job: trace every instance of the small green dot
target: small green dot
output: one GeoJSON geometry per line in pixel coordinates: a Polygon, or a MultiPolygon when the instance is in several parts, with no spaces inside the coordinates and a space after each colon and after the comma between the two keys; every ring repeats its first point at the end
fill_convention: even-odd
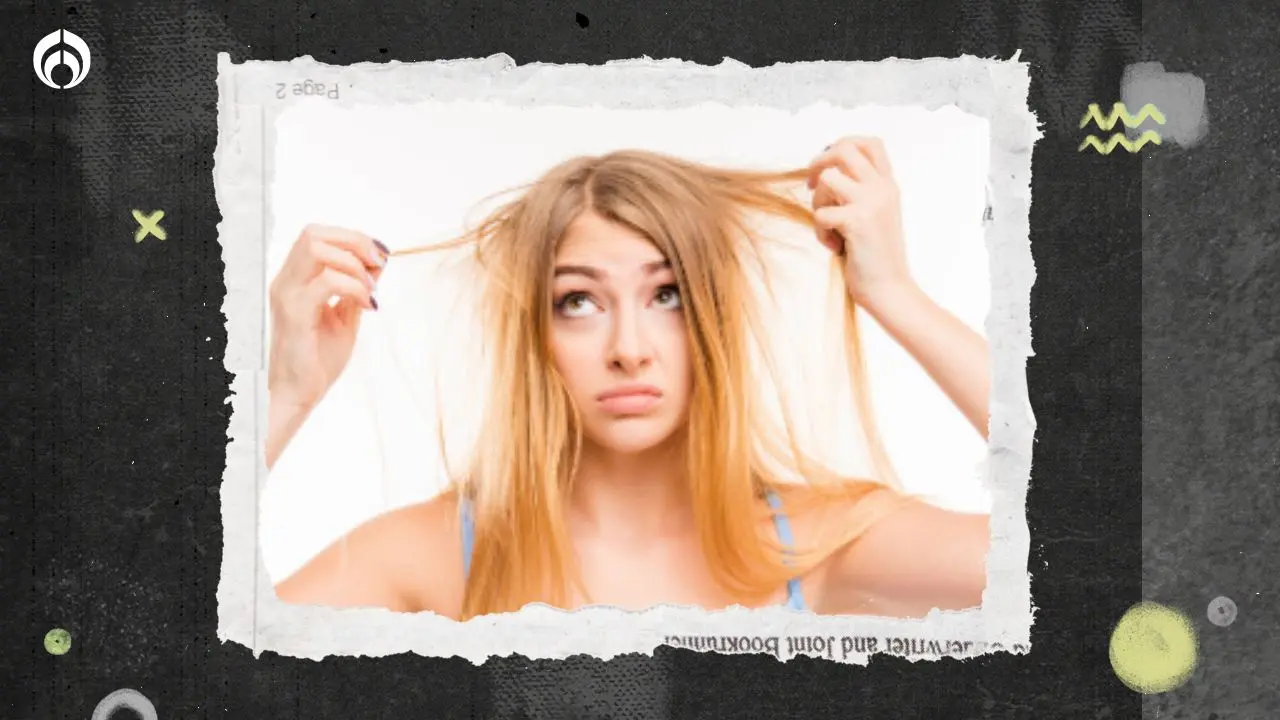
{"type": "Polygon", "coordinates": [[[70,650],[72,641],[71,635],[66,629],[56,628],[49,631],[44,638],[44,646],[47,652],[58,656],[66,654],[70,650]]]}

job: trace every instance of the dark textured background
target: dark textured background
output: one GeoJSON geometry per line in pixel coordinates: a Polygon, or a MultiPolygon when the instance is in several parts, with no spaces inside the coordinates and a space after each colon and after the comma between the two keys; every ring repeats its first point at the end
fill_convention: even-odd
{"type": "Polygon", "coordinates": [[[0,714],[13,720],[88,717],[98,700],[119,687],[137,688],[169,718],[508,717],[868,717],[1133,718],[1144,704],[1116,680],[1107,661],[1108,631],[1128,606],[1144,596],[1187,611],[1202,634],[1202,667],[1188,685],[1145,706],[1163,718],[1262,718],[1275,716],[1276,630],[1272,471],[1275,467],[1275,313],[1269,307],[1276,212],[1274,78],[1266,64],[1269,0],[1210,5],[978,0],[712,4],[658,0],[643,3],[353,2],[351,11],[297,1],[277,8],[244,1],[180,0],[173,2],[6,2],[0,20],[0,140],[3,330],[4,489],[0,499],[0,678],[0,714]],[[218,643],[215,594],[222,552],[219,495],[229,414],[221,262],[211,170],[215,143],[215,52],[226,49],[236,61],[311,56],[333,63],[510,55],[520,62],[594,62],[645,55],[716,63],[725,55],[755,66],[784,61],[976,55],[1010,57],[1018,49],[1033,68],[1032,106],[1046,127],[1033,161],[1032,240],[1039,276],[1031,298],[1035,349],[1028,370],[1039,430],[1028,510],[1037,612],[1032,655],[921,663],[879,657],[868,667],[670,651],[608,661],[497,659],[478,669],[465,661],[418,658],[294,660],[218,643]],[[1145,159],[1076,153],[1078,119],[1087,103],[1116,101],[1122,66],[1144,58],[1206,78],[1213,124],[1202,146],[1148,148],[1145,159]],[[29,52],[39,38],[60,26],[80,34],[95,53],[89,78],[72,91],[54,92],[33,78],[29,52]],[[165,209],[169,241],[133,243],[132,207],[165,209]],[[1208,624],[1203,608],[1217,594],[1237,600],[1241,618],[1228,629],[1208,624]],[[45,631],[60,625],[75,636],[71,654],[54,658],[40,646],[45,631]]]}
{"type": "Polygon", "coordinates": [[[1202,666],[1181,690],[1145,701],[1150,716],[1198,718],[1280,718],[1280,534],[1274,525],[1280,508],[1280,365],[1278,361],[1280,248],[1280,55],[1277,51],[1277,4],[1264,0],[1220,4],[1164,2],[1143,4],[1143,39],[1168,71],[1192,71],[1205,81],[1211,122],[1207,138],[1189,152],[1155,152],[1143,165],[1143,591],[1145,596],[1188,611],[1200,631],[1202,666]],[[1238,605],[1238,620],[1224,629],[1207,622],[1207,606],[1217,595],[1231,598],[1238,605]]]}

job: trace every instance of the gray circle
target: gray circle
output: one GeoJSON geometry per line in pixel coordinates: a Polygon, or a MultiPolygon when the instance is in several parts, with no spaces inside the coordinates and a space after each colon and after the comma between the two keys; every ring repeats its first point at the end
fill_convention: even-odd
{"type": "Polygon", "coordinates": [[[1208,618],[1212,623],[1220,627],[1225,627],[1230,625],[1235,621],[1238,611],[1236,604],[1231,599],[1224,596],[1218,596],[1209,603],[1207,612],[1208,618]]]}
{"type": "Polygon", "coordinates": [[[136,690],[128,689],[120,689],[108,695],[97,705],[92,714],[91,720],[110,720],[118,709],[131,709],[143,720],[158,720],[158,716],[154,706],[149,699],[136,690]]]}

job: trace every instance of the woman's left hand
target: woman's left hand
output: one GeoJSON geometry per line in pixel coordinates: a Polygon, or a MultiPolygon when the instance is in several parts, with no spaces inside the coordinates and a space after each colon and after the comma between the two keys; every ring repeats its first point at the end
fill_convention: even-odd
{"type": "Polygon", "coordinates": [[[819,241],[844,259],[844,274],[849,291],[856,302],[866,305],[877,296],[913,286],[903,240],[899,191],[883,144],[879,139],[863,137],[847,137],[831,145],[811,163],[808,185],[812,192],[819,241]]]}

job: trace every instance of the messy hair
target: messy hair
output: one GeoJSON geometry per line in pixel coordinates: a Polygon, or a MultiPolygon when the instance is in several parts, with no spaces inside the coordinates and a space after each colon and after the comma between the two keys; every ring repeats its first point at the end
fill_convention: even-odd
{"type": "MultiPolygon", "coordinates": [[[[844,291],[840,322],[847,376],[873,469],[873,478],[844,478],[804,452],[787,411],[779,423],[758,393],[757,371],[777,375],[760,310],[771,294],[764,252],[772,238],[754,223],[762,217],[814,228],[813,211],[791,189],[803,186],[809,171],[764,172],[718,168],[649,151],[629,150],[565,161],[515,193],[470,230],[449,242],[397,251],[397,255],[470,245],[484,281],[480,307],[486,348],[496,359],[472,457],[447,490],[472,506],[476,534],[462,617],[517,610],[533,601],[563,607],[572,587],[581,588],[565,520],[567,501],[584,439],[576,408],[551,358],[552,282],[556,249],[573,220],[589,212],[646,237],[668,259],[680,290],[694,377],[685,430],[686,471],[700,543],[717,583],[733,601],[746,605],[763,600],[793,576],[802,575],[866,531],[884,504],[861,501],[896,484],[872,417],[854,301],[844,291]],[[841,532],[805,548],[783,548],[765,521],[773,510],[762,499],[770,490],[783,499],[781,512],[799,512],[837,499],[864,511],[842,516],[841,532]]],[[[832,258],[832,282],[839,282],[840,258],[832,258]]]]}

